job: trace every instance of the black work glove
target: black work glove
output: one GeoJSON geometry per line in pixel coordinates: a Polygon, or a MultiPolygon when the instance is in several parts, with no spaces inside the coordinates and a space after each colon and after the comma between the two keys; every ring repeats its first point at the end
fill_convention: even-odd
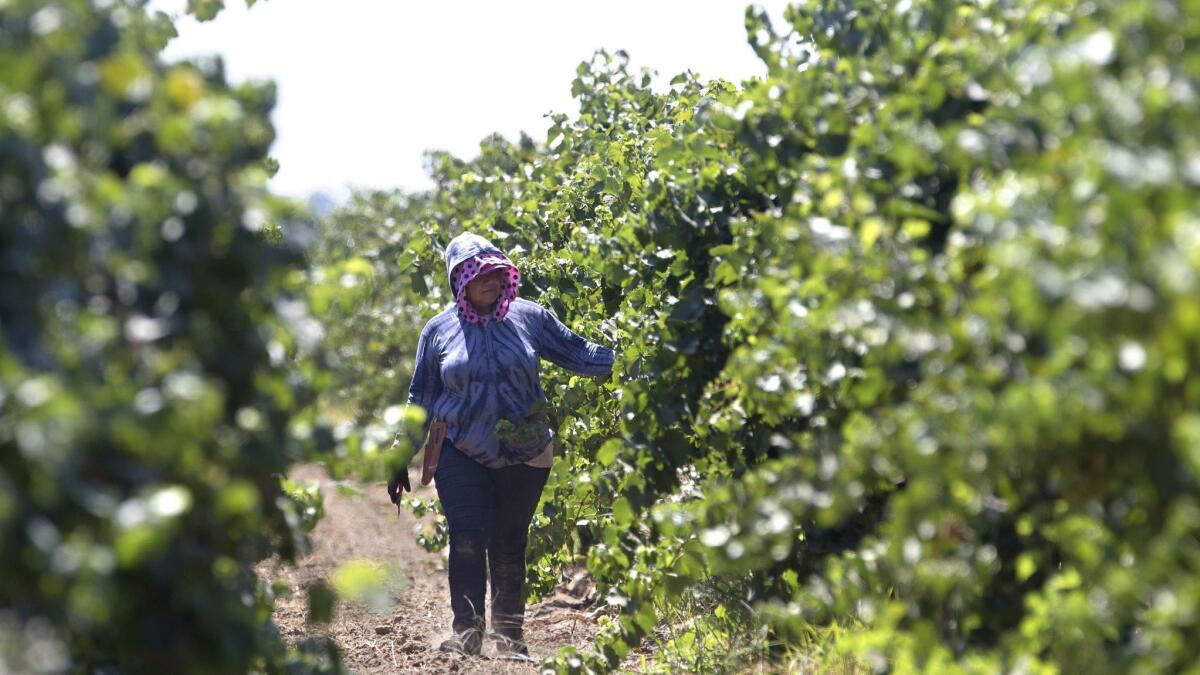
{"type": "Polygon", "coordinates": [[[388,492],[390,500],[399,507],[402,491],[412,492],[408,474],[408,468],[406,465],[396,468],[391,479],[388,483],[388,492]]]}

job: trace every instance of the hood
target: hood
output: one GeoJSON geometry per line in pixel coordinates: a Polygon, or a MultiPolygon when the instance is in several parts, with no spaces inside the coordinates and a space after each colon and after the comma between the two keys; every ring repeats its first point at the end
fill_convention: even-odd
{"type": "Polygon", "coordinates": [[[482,253],[497,253],[503,255],[503,251],[494,246],[491,242],[482,236],[471,233],[462,233],[451,240],[446,248],[444,257],[446,264],[446,282],[451,291],[452,297],[454,290],[450,282],[450,277],[453,270],[460,263],[482,253]]]}

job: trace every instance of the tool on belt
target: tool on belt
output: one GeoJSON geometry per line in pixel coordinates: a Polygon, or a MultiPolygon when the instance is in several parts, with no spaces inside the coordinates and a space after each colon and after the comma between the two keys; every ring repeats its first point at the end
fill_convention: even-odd
{"type": "Polygon", "coordinates": [[[425,444],[421,480],[421,485],[428,485],[434,477],[443,443],[446,435],[446,421],[436,421],[431,424],[425,444]]]}

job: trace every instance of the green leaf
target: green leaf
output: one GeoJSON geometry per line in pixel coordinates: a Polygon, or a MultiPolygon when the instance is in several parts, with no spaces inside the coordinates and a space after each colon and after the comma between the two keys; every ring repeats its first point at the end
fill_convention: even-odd
{"type": "MultiPolygon", "coordinates": [[[[224,4],[223,0],[188,0],[187,11],[195,16],[199,21],[203,22],[212,20],[220,11],[224,9],[224,4]]],[[[247,7],[253,4],[252,0],[247,0],[247,7]]]]}
{"type": "Polygon", "coordinates": [[[633,510],[628,500],[623,497],[614,501],[612,508],[614,518],[619,525],[626,526],[632,523],[634,518],[633,510]]]}
{"type": "Polygon", "coordinates": [[[614,439],[610,439],[603,444],[597,454],[597,462],[603,466],[608,466],[612,465],[625,445],[620,440],[614,439]]]}

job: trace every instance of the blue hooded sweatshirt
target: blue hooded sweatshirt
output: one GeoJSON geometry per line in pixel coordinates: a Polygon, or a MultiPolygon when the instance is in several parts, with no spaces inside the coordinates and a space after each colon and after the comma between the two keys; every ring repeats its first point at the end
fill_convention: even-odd
{"type": "MultiPolygon", "coordinates": [[[[614,359],[613,350],[591,343],[565,326],[551,312],[536,303],[518,298],[513,302],[503,320],[476,324],[465,321],[454,304],[431,319],[425,326],[419,339],[408,403],[419,405],[427,412],[427,419],[447,422],[447,439],[465,454],[491,469],[526,462],[541,453],[553,435],[544,417],[534,414],[537,402],[547,400],[540,381],[540,359],[544,359],[582,376],[610,374],[614,359]],[[495,433],[502,418],[520,426],[520,431],[502,442],[495,433]]],[[[452,239],[445,252],[447,279],[458,264],[482,253],[502,253],[485,238],[466,232],[452,239]]]]}

